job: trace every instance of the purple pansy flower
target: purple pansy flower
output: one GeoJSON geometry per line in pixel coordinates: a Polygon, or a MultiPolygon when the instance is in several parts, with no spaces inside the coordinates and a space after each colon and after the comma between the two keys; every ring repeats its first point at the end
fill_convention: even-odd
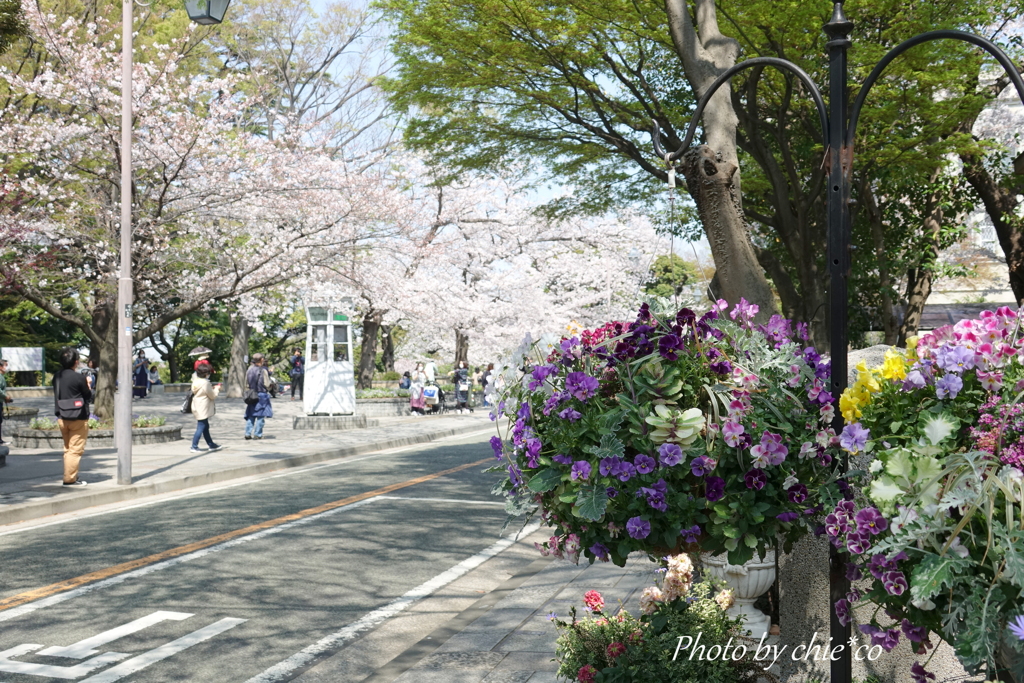
{"type": "Polygon", "coordinates": [[[588,479],[591,473],[591,464],[586,461],[574,461],[570,474],[571,479],[574,480],[580,479],[584,480],[588,479]]]}
{"type": "Polygon", "coordinates": [[[752,469],[745,474],[744,481],[748,489],[762,490],[767,482],[767,477],[763,471],[758,469],[752,469]]]}
{"type": "Polygon", "coordinates": [[[609,498],[613,498],[617,496],[618,494],[618,490],[613,487],[606,487],[606,494],[609,498]]]}
{"type": "Polygon", "coordinates": [[[638,516],[630,518],[627,522],[626,527],[627,532],[631,538],[638,539],[644,539],[650,534],[651,528],[650,522],[638,516]]]}
{"type": "Polygon", "coordinates": [[[705,496],[708,502],[716,502],[724,497],[725,481],[722,477],[711,476],[706,479],[705,496]]]}
{"type": "Polygon", "coordinates": [[[907,590],[908,586],[905,576],[901,571],[890,571],[883,575],[883,586],[890,595],[897,596],[901,595],[907,590]]]}
{"type": "Polygon", "coordinates": [[[503,443],[499,436],[492,436],[490,440],[490,444],[494,452],[495,458],[500,460],[503,455],[503,443]]]}
{"type": "Polygon", "coordinates": [[[958,375],[950,373],[945,375],[936,382],[936,396],[941,399],[948,397],[950,399],[955,399],[959,392],[963,387],[963,381],[958,375]]]}
{"type": "Polygon", "coordinates": [[[607,561],[609,558],[609,548],[601,543],[597,543],[589,548],[590,552],[601,561],[607,561]]]}
{"type": "Polygon", "coordinates": [[[557,373],[558,371],[558,367],[553,365],[535,366],[531,373],[532,380],[527,387],[531,391],[538,389],[543,383],[546,378],[557,373]]]}
{"type": "Polygon", "coordinates": [[[908,639],[914,642],[924,642],[927,638],[928,634],[928,630],[926,627],[916,626],[911,623],[908,619],[904,618],[901,624],[901,630],[908,639]]]}
{"type": "Polygon", "coordinates": [[[860,581],[863,577],[862,572],[858,566],[852,563],[846,563],[846,570],[845,574],[848,581],[860,581]]]}
{"type": "Polygon", "coordinates": [[[927,381],[923,373],[919,370],[911,370],[904,380],[902,388],[905,391],[910,391],[923,388],[927,385],[927,381]]]}
{"type": "Polygon", "coordinates": [[[597,379],[588,375],[583,372],[574,372],[568,374],[566,378],[566,390],[575,397],[584,402],[592,396],[596,394],[599,384],[597,379]]]}
{"type": "Polygon", "coordinates": [[[842,625],[845,626],[849,624],[851,620],[850,605],[849,601],[845,599],[840,599],[835,604],[835,611],[837,618],[842,625]]]}
{"type": "Polygon", "coordinates": [[[702,477],[712,469],[709,465],[712,460],[702,456],[698,456],[692,460],[690,464],[693,475],[697,477],[702,477]]]}
{"type": "Polygon", "coordinates": [[[798,483],[787,489],[789,501],[795,504],[799,504],[806,500],[808,493],[807,487],[803,483],[798,483]]]}
{"type": "Polygon", "coordinates": [[[876,536],[888,527],[888,523],[885,518],[881,515],[877,509],[873,507],[863,509],[857,513],[855,518],[857,523],[858,530],[864,533],[869,533],[876,536]]]}
{"type": "Polygon", "coordinates": [[[789,511],[791,512],[786,512],[776,515],[776,518],[785,523],[794,521],[800,517],[800,513],[789,511]]]}
{"type": "Polygon", "coordinates": [[[678,355],[676,352],[681,350],[685,347],[682,341],[676,334],[669,334],[660,338],[658,346],[660,355],[667,360],[674,361],[678,359],[678,355]]]}
{"type": "Polygon", "coordinates": [[[644,454],[638,454],[634,459],[634,463],[637,473],[642,474],[647,474],[652,472],[656,469],[657,465],[656,461],[651,457],[644,454]]]}
{"type": "Polygon", "coordinates": [[[871,637],[872,646],[877,645],[881,646],[887,652],[893,649],[898,645],[900,632],[898,629],[884,630],[869,624],[859,626],[860,630],[871,637]]]}
{"type": "Polygon", "coordinates": [[[951,346],[947,344],[940,348],[936,353],[936,364],[945,371],[958,374],[971,369],[975,368],[975,355],[974,351],[963,346],[951,346]]]}
{"type": "Polygon", "coordinates": [[[867,441],[870,435],[870,431],[862,426],[859,422],[848,425],[844,428],[840,436],[839,442],[841,447],[845,450],[851,453],[857,453],[863,450],[866,446],[867,441]]]}
{"type": "Polygon", "coordinates": [[[870,546],[870,538],[868,534],[859,532],[852,532],[847,535],[847,549],[850,553],[859,555],[862,554],[868,550],[870,546]]]}
{"type": "Polygon", "coordinates": [[[679,445],[668,443],[664,443],[659,448],[659,456],[660,462],[663,467],[671,467],[677,465],[682,459],[682,451],[679,445]]]}
{"type": "Polygon", "coordinates": [[[552,456],[552,460],[560,464],[567,465],[571,465],[573,461],[571,457],[567,455],[561,454],[556,455],[552,456]]]}
{"type": "Polygon", "coordinates": [[[923,667],[919,662],[915,661],[911,668],[911,675],[914,683],[928,683],[928,681],[935,681],[936,677],[935,674],[927,671],[923,667]]]}
{"type": "Polygon", "coordinates": [[[698,541],[701,530],[698,524],[686,529],[682,529],[680,533],[685,543],[695,543],[698,541]]]}
{"type": "Polygon", "coordinates": [[[570,407],[567,407],[557,414],[559,418],[565,420],[572,422],[578,421],[581,417],[581,413],[577,411],[570,407]]]}

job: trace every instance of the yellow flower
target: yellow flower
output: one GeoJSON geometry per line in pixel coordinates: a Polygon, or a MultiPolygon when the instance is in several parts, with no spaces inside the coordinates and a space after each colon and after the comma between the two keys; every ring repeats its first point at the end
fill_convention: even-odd
{"type": "Polygon", "coordinates": [[[915,335],[906,339],[906,346],[907,350],[912,352],[916,350],[919,340],[919,336],[915,335]]]}
{"type": "Polygon", "coordinates": [[[584,329],[577,321],[573,320],[566,325],[566,331],[568,335],[573,336],[578,336],[584,329]]]}
{"type": "Polygon", "coordinates": [[[852,387],[845,390],[840,398],[840,411],[847,423],[854,423],[862,414],[860,410],[859,392],[855,392],[852,387]]]}
{"type": "Polygon", "coordinates": [[[905,379],[907,373],[903,355],[897,351],[891,349],[885,353],[885,359],[881,369],[881,376],[887,380],[896,380],[901,381],[905,379]]]}

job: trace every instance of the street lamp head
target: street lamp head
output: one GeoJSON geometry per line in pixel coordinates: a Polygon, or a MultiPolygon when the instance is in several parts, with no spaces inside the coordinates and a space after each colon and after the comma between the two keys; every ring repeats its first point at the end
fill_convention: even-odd
{"type": "Polygon", "coordinates": [[[222,22],[226,13],[230,0],[185,0],[185,4],[186,10],[191,20],[196,23],[206,25],[218,24],[222,22]]]}

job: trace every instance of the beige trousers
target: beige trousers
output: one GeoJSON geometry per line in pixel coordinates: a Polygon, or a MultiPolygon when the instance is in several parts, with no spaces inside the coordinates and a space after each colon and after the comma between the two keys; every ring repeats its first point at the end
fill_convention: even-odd
{"type": "Polygon", "coordinates": [[[64,453],[63,457],[64,467],[63,483],[68,484],[76,482],[78,478],[80,459],[84,453],[88,434],[88,422],[84,420],[67,420],[59,419],[58,423],[64,444],[64,453]]]}

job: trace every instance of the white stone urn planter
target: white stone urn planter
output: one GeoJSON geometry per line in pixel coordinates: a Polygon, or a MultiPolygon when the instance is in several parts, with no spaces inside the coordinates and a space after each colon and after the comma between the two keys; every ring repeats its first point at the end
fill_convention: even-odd
{"type": "Polygon", "coordinates": [[[702,555],[703,564],[708,574],[726,582],[733,591],[734,603],[726,612],[732,617],[743,617],[744,626],[750,633],[751,637],[758,640],[769,631],[771,625],[769,616],[754,607],[755,600],[769,590],[775,579],[775,550],[768,549],[763,560],[759,559],[756,553],[752,559],[743,565],[728,564],[726,553],[716,556],[702,555]]]}

